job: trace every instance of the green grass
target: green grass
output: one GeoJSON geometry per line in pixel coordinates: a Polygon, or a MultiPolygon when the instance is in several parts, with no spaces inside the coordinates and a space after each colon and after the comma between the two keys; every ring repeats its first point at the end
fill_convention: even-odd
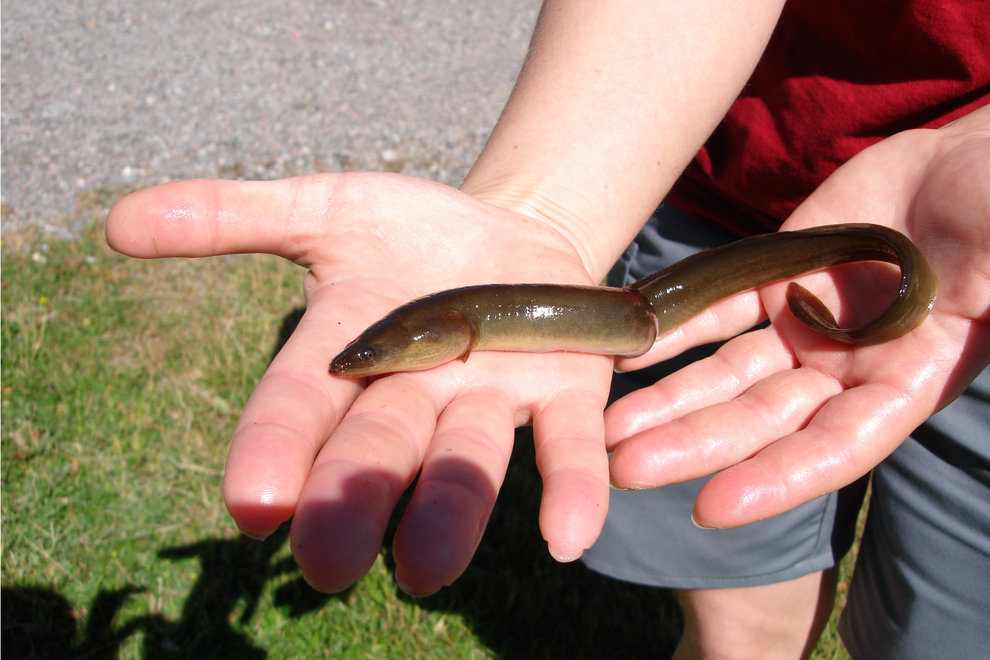
{"type": "MultiPolygon", "coordinates": [[[[475,560],[461,580],[434,596],[414,601],[396,590],[387,542],[370,574],[345,593],[329,596],[308,589],[289,554],[285,528],[263,543],[240,537],[224,511],[220,483],[227,442],[246,397],[297,318],[301,307],[301,271],[276,259],[255,256],[146,262],[122,258],[106,249],[99,228],[78,241],[5,240],[2,269],[2,482],[3,654],[9,658],[134,657],[544,658],[663,657],[670,653],[679,631],[679,613],[669,593],[611,581],[576,565],[559,565],[549,558],[536,525],[540,488],[529,443],[523,433],[496,511],[475,560]]],[[[819,646],[816,658],[845,657],[833,631],[819,646]]],[[[109,200],[94,203],[94,217],[109,200]]]]}

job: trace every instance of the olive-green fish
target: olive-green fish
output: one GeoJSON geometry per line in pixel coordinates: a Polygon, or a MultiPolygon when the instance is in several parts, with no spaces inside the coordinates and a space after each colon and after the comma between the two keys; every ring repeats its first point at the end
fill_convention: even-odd
{"type": "Polygon", "coordinates": [[[466,360],[473,349],[533,352],[568,351],[630,357],[641,355],[651,348],[656,338],[731,295],[840,264],[865,261],[886,261],[901,267],[900,289],[889,307],[876,319],[856,328],[840,328],[823,303],[796,282],[789,285],[786,298],[793,314],[807,326],[834,339],[852,344],[880,343],[903,335],[921,323],[935,302],[936,277],[918,248],[903,234],[877,224],[844,224],[754,236],[696,254],[623,288],[538,284],[490,284],[452,289],[417,299],[398,308],[367,329],[334,358],[328,371],[333,375],[358,377],[391,372],[428,369],[455,359],[466,360]]]}

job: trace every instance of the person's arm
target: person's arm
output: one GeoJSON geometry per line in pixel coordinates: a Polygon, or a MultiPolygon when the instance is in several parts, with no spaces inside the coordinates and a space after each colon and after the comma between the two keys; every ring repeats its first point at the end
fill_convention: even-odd
{"type": "Polygon", "coordinates": [[[540,218],[568,237],[594,280],[601,277],[638,231],[739,94],[769,40],[783,5],[783,0],[752,2],[670,2],[550,0],[544,4],[524,68],[502,116],[461,189],[478,199],[540,218]]]}

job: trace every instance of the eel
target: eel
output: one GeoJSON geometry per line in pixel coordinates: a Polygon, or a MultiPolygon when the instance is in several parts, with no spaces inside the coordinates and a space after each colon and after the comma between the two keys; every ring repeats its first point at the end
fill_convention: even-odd
{"type": "Polygon", "coordinates": [[[922,322],[936,301],[936,277],[923,255],[907,237],[891,228],[869,224],[841,224],[752,236],[693,255],[622,288],[550,284],[486,284],[452,289],[429,295],[400,306],[359,335],[332,360],[328,371],[335,376],[356,377],[432,368],[455,359],[466,360],[474,349],[531,352],[569,351],[635,358],[649,350],[655,339],[727,297],[772,283],[846,263],[878,260],[898,265],[901,273],[898,295],[877,318],[858,327],[840,328],[822,301],[793,281],[788,286],[786,298],[791,312],[805,325],[826,336],[850,344],[882,343],[905,334],[922,322]]]}

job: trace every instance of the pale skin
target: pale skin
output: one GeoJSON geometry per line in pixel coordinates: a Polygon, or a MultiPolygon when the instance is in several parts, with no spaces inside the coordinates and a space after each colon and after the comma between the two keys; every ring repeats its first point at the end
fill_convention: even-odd
{"type": "MultiPolygon", "coordinates": [[[[780,285],[725,301],[622,368],[646,365],[701,342],[730,337],[769,314],[771,328],[728,343],[718,354],[617,403],[602,417],[613,362],[588,355],[484,353],[425,372],[392,375],[369,383],[329,377],[326,364],[358,332],[401,302],[443,288],[489,282],[597,283],[731,103],[766,43],[782,3],[724,3],[699,21],[687,3],[547,3],[526,68],[492,138],[461,191],[411,177],[383,174],[327,174],[270,182],[185,181],[140,191],[119,202],[108,218],[107,237],[116,250],[139,257],[196,256],[241,252],[274,252],[305,267],[306,314],[248,401],[231,443],[223,485],[226,505],[242,532],[262,538],[290,517],[292,550],[308,581],[317,589],[338,592],[367,572],[378,553],[387,520],[405,486],[422,474],[395,538],[396,579],[411,594],[429,594],[458,578],[478,545],[504,474],[516,426],[532,422],[544,490],[539,523],[553,557],[573,561],[596,540],[607,510],[610,478],[617,487],[652,487],[718,471],[697,501],[694,518],[705,527],[735,526],[782,512],[855,480],[893,450],[910,430],[962,390],[990,357],[990,182],[990,113],[986,108],[943,130],[906,133],[874,147],[835,173],[788,221],[787,228],[839,222],[878,222],[906,232],[923,249],[940,278],[939,298],[929,319],[909,335],[883,346],[849,349],[812,336],[785,312],[780,285]],[[669,26],[670,38],[656,39],[657,26],[669,26]]],[[[766,624],[745,614],[759,596],[715,591],[684,594],[689,624],[679,653],[757,650],[766,624]],[[733,625],[709,626],[714,612],[733,625]]],[[[824,578],[756,589],[776,603],[773,589],[789,589],[794,619],[777,648],[804,649],[813,631],[824,578]]],[[[807,281],[827,291],[826,276],[807,281]]]]}

